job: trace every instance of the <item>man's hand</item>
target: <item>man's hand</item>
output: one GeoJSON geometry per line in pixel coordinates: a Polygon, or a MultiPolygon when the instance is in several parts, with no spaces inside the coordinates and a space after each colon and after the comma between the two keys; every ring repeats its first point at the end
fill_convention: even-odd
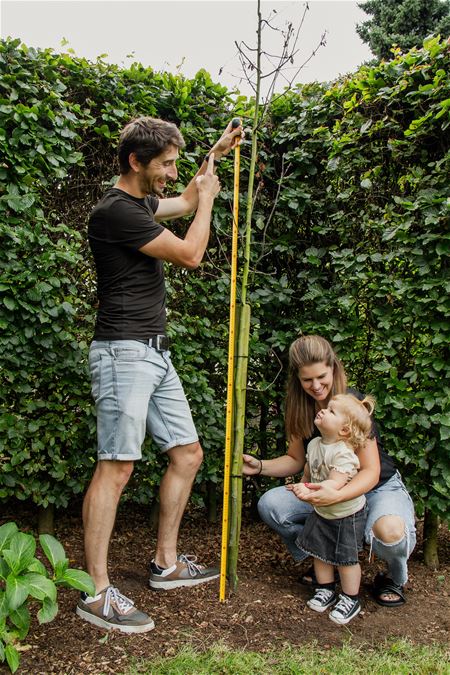
{"type": "Polygon", "coordinates": [[[233,130],[231,120],[222,135],[213,147],[210,152],[216,156],[216,160],[218,160],[223,156],[227,155],[231,150],[241,143],[245,135],[241,124],[233,130]]]}
{"type": "Polygon", "coordinates": [[[219,193],[221,188],[218,177],[214,173],[214,160],[215,156],[212,152],[209,157],[207,168],[204,174],[196,177],[195,182],[198,190],[199,198],[204,197],[208,198],[209,196],[213,201],[219,193]]]}
{"type": "Polygon", "coordinates": [[[242,470],[244,475],[249,476],[253,475],[257,475],[261,473],[261,460],[251,455],[245,454],[243,456],[243,465],[242,470]]]}

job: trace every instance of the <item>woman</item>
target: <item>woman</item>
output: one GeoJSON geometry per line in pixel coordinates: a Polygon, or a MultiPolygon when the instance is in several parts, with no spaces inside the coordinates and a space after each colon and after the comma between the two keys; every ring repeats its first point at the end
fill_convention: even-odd
{"type": "MultiPolygon", "coordinates": [[[[374,581],[374,597],[379,604],[390,607],[402,605],[405,601],[403,587],[407,580],[407,561],[416,543],[413,503],[392,460],[383,450],[378,431],[374,423],[374,436],[359,453],[360,470],[352,480],[339,490],[329,487],[318,486],[311,495],[299,499],[283,486],[269,490],[259,501],[258,508],[261,518],[281,536],[296,561],[303,561],[308,556],[297,544],[307,517],[315,506],[324,506],[351,500],[365,493],[369,510],[365,530],[365,539],[374,553],[387,563],[388,574],[378,574],[374,581]]],[[[289,354],[289,374],[286,404],[286,432],[289,440],[287,454],[270,460],[261,460],[249,455],[244,455],[243,471],[245,475],[263,475],[281,478],[297,474],[303,469],[305,462],[305,449],[309,441],[319,433],[314,426],[314,417],[320,409],[326,408],[333,395],[349,392],[363,399],[360,393],[347,388],[347,378],[342,364],[329,343],[320,336],[311,335],[298,338],[291,346],[289,354]]],[[[316,582],[314,576],[309,572],[312,583],[316,582]]],[[[303,581],[307,583],[306,574],[303,581]]]]}

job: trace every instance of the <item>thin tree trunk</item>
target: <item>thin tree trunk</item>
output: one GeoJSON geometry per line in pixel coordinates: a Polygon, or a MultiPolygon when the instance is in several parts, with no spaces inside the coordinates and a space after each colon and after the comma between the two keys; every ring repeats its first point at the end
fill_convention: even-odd
{"type": "Polygon", "coordinates": [[[439,522],[439,518],[428,509],[425,509],[423,532],[423,543],[424,561],[427,567],[430,567],[435,569],[439,567],[439,563],[437,543],[437,537],[439,522]]]}
{"type": "Polygon", "coordinates": [[[150,511],[149,521],[151,529],[156,530],[157,530],[159,521],[159,501],[158,499],[154,499],[151,504],[150,511]]]}
{"type": "Polygon", "coordinates": [[[240,308],[239,329],[239,338],[236,356],[237,361],[236,366],[234,420],[235,424],[234,433],[233,454],[231,466],[229,550],[228,557],[228,578],[231,591],[236,590],[238,581],[237,572],[238,549],[241,525],[242,499],[242,461],[245,431],[245,415],[246,397],[248,354],[250,323],[250,305],[245,305],[240,308]]]}
{"type": "Polygon", "coordinates": [[[54,535],[54,506],[55,505],[51,504],[46,507],[40,506],[38,509],[38,534],[49,534],[54,535]]]}

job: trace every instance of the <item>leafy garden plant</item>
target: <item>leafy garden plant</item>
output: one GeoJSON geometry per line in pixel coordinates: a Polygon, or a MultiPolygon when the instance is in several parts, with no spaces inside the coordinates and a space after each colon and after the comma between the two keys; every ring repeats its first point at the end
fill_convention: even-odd
{"type": "Polygon", "coordinates": [[[47,534],[40,535],[39,543],[52,568],[50,575],[44,564],[36,556],[36,542],[34,536],[20,531],[14,522],[7,522],[0,527],[0,662],[6,661],[11,671],[15,672],[19,665],[19,650],[17,644],[26,637],[30,629],[31,617],[30,607],[40,606],[37,612],[37,618],[40,624],[47,623],[53,620],[58,613],[57,594],[57,586],[63,586],[87,592],[91,595],[95,594],[94,584],[90,576],[84,571],[70,568],[63,546],[52,536],[47,534]]]}

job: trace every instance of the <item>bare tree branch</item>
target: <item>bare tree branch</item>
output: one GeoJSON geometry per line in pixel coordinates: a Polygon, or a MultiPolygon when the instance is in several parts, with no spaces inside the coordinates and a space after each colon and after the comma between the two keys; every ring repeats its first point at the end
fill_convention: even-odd
{"type": "Polygon", "coordinates": [[[264,252],[267,233],[269,226],[270,225],[278,204],[279,198],[280,193],[283,180],[286,174],[285,163],[285,155],[283,154],[281,159],[282,163],[280,175],[278,182],[276,195],[273,203],[271,211],[264,227],[261,248],[261,255],[257,260],[255,264],[255,269],[258,265],[258,264],[264,256],[264,252]]]}

